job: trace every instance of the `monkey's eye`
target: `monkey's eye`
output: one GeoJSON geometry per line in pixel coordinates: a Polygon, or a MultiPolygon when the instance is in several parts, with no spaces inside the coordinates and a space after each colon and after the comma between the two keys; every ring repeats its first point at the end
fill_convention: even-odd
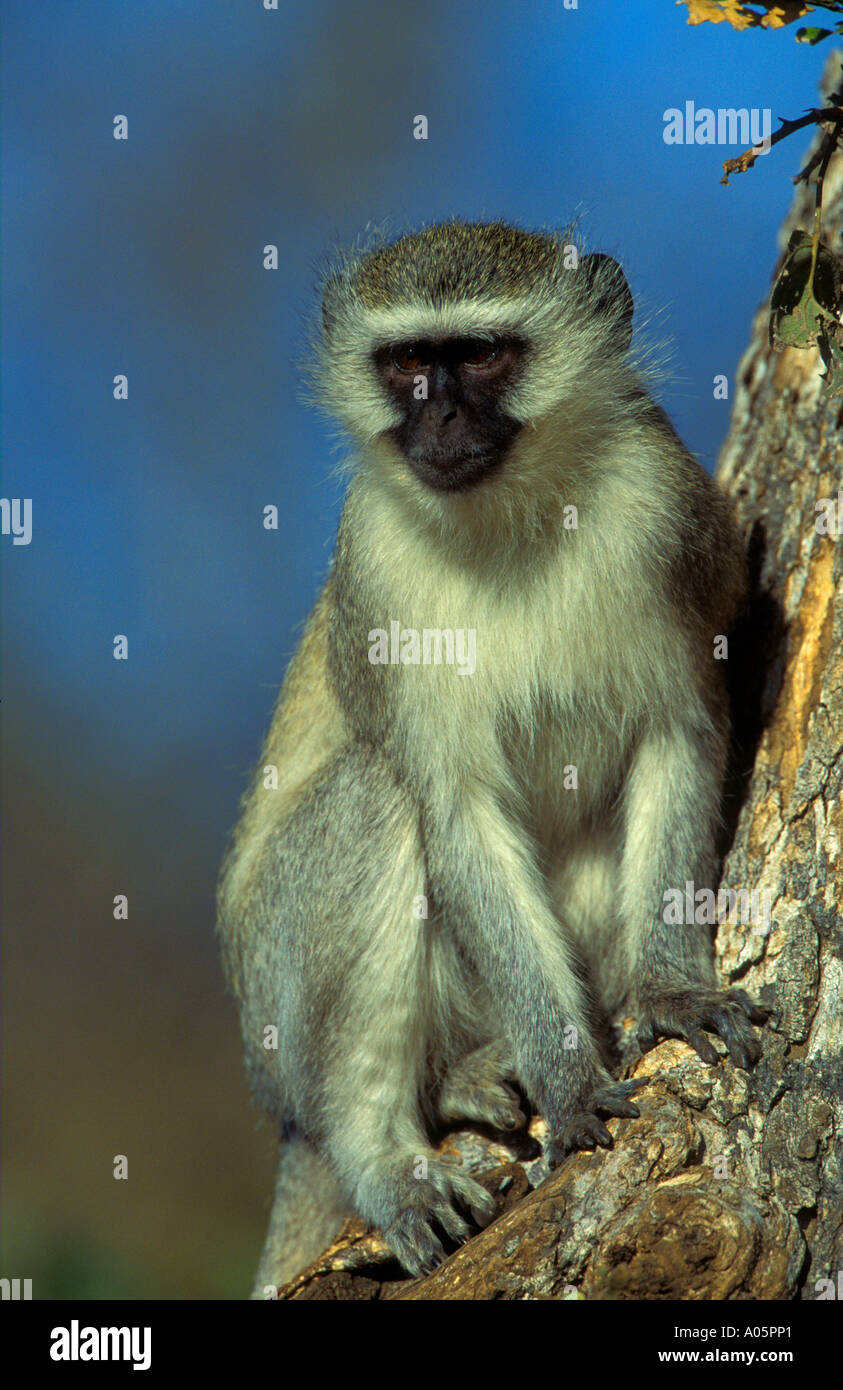
{"type": "Polygon", "coordinates": [[[402,346],[398,346],[392,349],[392,363],[400,371],[410,373],[418,372],[429,363],[429,353],[425,353],[424,344],[409,344],[402,346]]]}
{"type": "Polygon", "coordinates": [[[461,359],[465,365],[472,367],[484,367],[491,364],[498,355],[498,346],[493,342],[482,340],[469,340],[465,345],[461,355],[461,359]]]}

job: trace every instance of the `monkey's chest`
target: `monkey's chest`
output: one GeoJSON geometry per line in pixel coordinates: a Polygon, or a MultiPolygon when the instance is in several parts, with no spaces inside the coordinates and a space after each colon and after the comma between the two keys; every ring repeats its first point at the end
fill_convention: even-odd
{"type": "Polygon", "coordinates": [[[540,838],[559,839],[600,818],[617,798],[631,757],[632,725],[604,703],[582,700],[576,703],[540,709],[530,724],[519,724],[510,719],[501,744],[524,803],[529,809],[535,832],[540,838]]]}

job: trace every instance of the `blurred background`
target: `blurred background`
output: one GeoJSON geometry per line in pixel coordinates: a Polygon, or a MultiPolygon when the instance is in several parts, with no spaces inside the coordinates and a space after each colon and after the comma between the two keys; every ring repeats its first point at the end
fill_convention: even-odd
{"type": "Polygon", "coordinates": [[[579,212],[588,242],[623,259],[641,311],[673,346],[674,373],[660,392],[688,445],[712,468],[731,404],[713,399],[712,377],[733,374],[775,259],[776,235],[806,141],[790,140],[724,189],[719,164],[738,149],[662,142],[667,107],[772,107],[774,122],[812,105],[825,52],[794,44],[793,31],[735,33],[725,25],[690,28],[671,0],[552,0],[430,0],[422,6],[311,0],[146,0],[139,6],[96,0],[5,0],[3,9],[2,496],[32,498],[33,538],[27,547],[2,538],[3,1172],[1,1275],[34,1279],[34,1297],[245,1297],[264,1233],[273,1181],[273,1136],[247,1099],[234,1004],[225,996],[213,930],[215,872],[288,659],[329,561],[340,505],[335,432],[302,401],[298,360],[324,258],[374,220],[401,229],[450,214],[558,226],[579,212]],[[412,139],[413,116],[428,116],[429,140],[412,139]],[[113,660],[114,635],[128,636],[129,661],[113,660]],[[279,530],[263,530],[263,507],[278,505],[279,530]],[[112,1178],[116,1154],[128,1156],[128,1182],[112,1178]],[[263,269],[265,245],[278,245],[279,270],[263,269]],[[114,895],[128,896],[128,920],[113,920],[114,895]],[[128,400],[113,399],[115,374],[128,376],[128,400]],[[128,141],[112,139],[117,114],[128,117],[128,141]]]}

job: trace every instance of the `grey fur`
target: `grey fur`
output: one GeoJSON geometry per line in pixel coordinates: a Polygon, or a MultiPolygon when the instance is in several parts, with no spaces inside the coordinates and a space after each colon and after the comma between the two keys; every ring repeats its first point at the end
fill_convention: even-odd
{"type": "Polygon", "coordinates": [[[281,1282],[318,1253],[346,1210],[380,1227],[407,1271],[418,1274],[443,1256],[433,1223],[458,1240],[469,1230],[453,1202],[485,1221],[492,1209],[484,1189],[430,1148],[430,1122],[464,1115],[506,1126],[524,1121],[509,1081],[515,1079],[550,1123],[552,1163],[572,1147],[611,1142],[600,1115],[634,1115],[633,1084],[612,1081],[594,1031],[588,986],[604,1010],[634,1009],[645,1041],[668,1030],[712,1055],[702,1027],[721,1032],[735,1060],[747,1066],[757,1054],[755,1006],[717,992],[708,928],[666,925],[661,913],[666,888],[717,886],[715,835],[728,732],[724,681],[711,646],[739,611],[744,585],[743,547],[723,496],[683,447],[628,361],[630,295],[616,262],[597,257],[563,269],[564,239],[493,225],[450,223],[352,257],[327,279],[319,389],[356,442],[356,460],[332,569],[288,673],[261,763],[279,767],[277,791],[255,779],[220,880],[219,923],[230,980],[241,1004],[247,1063],[257,1098],[277,1124],[286,1155],[257,1284],[281,1282]],[[434,494],[413,476],[389,435],[396,416],[373,367],[373,351],[394,336],[511,332],[516,327],[529,348],[505,408],[523,425],[499,470],[468,493],[434,494]],[[478,670],[466,678],[449,666],[373,665],[369,633],[393,620],[415,630],[467,627],[478,631],[478,670]],[[315,1203],[326,1219],[311,1221],[309,1244],[297,1218],[315,1203]],[[578,790],[563,790],[562,769],[577,765],[578,790]],[[278,1028],[278,1051],[263,1047],[268,1024],[278,1028]],[[564,507],[578,508],[579,528],[567,529],[564,507]]]}

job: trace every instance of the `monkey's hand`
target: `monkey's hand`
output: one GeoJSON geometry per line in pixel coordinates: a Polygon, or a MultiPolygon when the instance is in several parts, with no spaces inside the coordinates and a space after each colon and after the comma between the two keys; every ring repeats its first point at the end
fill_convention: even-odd
{"type": "Polygon", "coordinates": [[[415,1277],[428,1273],[446,1258],[444,1249],[433,1228],[434,1222],[457,1243],[464,1243],[472,1234],[471,1228],[454,1207],[457,1200],[468,1210],[478,1226],[486,1226],[495,1214],[493,1196],[455,1164],[431,1155],[427,1161],[427,1177],[416,1179],[406,1164],[402,1165],[405,1171],[393,1188],[389,1204],[398,1208],[396,1216],[382,1232],[385,1241],[407,1272],[415,1277]]]}
{"type": "Polygon", "coordinates": [[[643,1053],[655,1046],[659,1037],[676,1037],[685,1039],[705,1063],[716,1064],[720,1057],[702,1030],[706,1029],[719,1035],[726,1044],[732,1063],[747,1070],[757,1062],[761,1054],[761,1044],[751,1025],[763,1025],[773,1011],[766,1006],[757,1004],[742,990],[718,991],[702,987],[698,989],[665,987],[660,989],[649,989],[640,1001],[638,1041],[643,1053]]]}
{"type": "Polygon", "coordinates": [[[593,1150],[597,1144],[608,1149],[613,1145],[612,1136],[599,1114],[624,1118],[637,1118],[640,1114],[638,1107],[628,1098],[650,1081],[649,1076],[621,1082],[614,1081],[609,1078],[584,1098],[581,1109],[572,1114],[560,1125],[552,1125],[552,1137],[545,1149],[544,1157],[550,1170],[555,1168],[569,1152],[579,1149],[593,1150]]]}

